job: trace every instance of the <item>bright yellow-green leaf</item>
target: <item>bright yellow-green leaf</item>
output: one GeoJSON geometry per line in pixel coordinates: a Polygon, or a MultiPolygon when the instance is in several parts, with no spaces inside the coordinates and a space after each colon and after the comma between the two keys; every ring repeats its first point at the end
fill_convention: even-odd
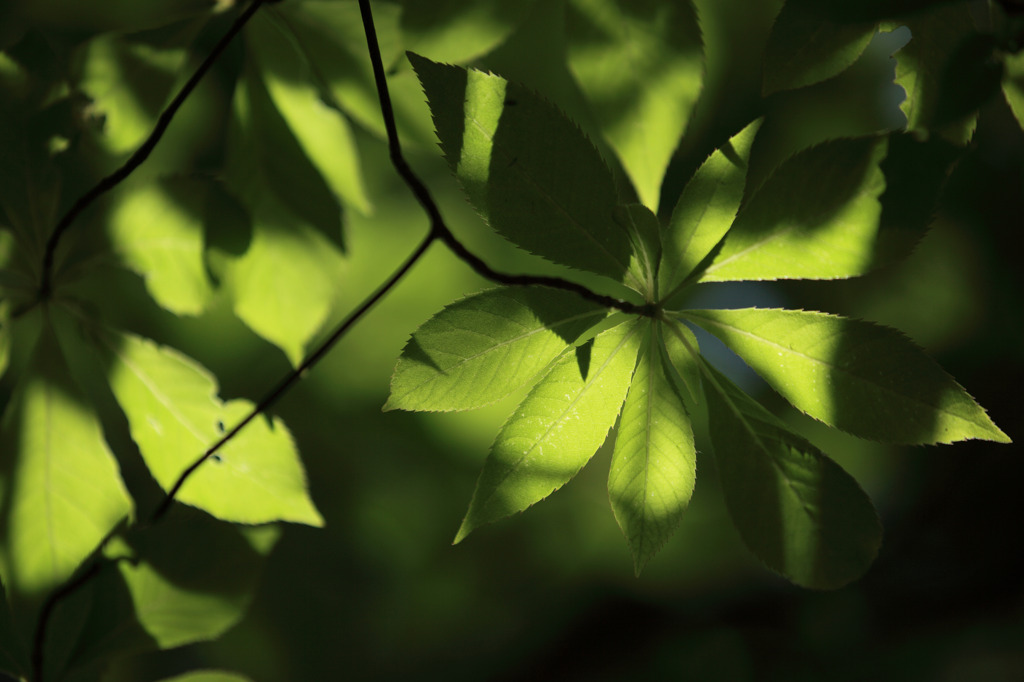
{"type": "Polygon", "coordinates": [[[269,14],[259,12],[247,27],[249,54],[258,66],[261,78],[271,99],[305,153],[334,193],[349,205],[365,214],[370,212],[371,206],[362,180],[358,152],[348,123],[339,110],[329,107],[322,99],[311,64],[288,25],[269,14]]]}
{"type": "Polygon", "coordinates": [[[700,402],[701,390],[700,368],[698,363],[699,347],[696,336],[686,325],[674,319],[668,319],[658,330],[663,346],[665,358],[663,360],[666,372],[672,379],[678,379],[677,384],[681,386],[683,393],[695,403],[700,402]]]}
{"type": "Polygon", "coordinates": [[[481,473],[468,511],[455,539],[458,543],[477,527],[523,510],[546,497],[573,478],[602,444],[618,413],[631,381],[642,334],[637,323],[625,323],[599,334],[595,339],[565,353],[531,391],[501,429],[481,473]]]}
{"type": "Polygon", "coordinates": [[[749,308],[736,310],[688,310],[681,314],[722,340],[795,407],[817,419],[858,436],[888,442],[911,444],[946,443],[974,438],[1009,443],[1009,438],[994,424],[980,405],[924,352],[896,330],[857,320],[815,312],[790,310],[749,308]]]}
{"type": "Polygon", "coordinates": [[[454,63],[464,63],[489,51],[502,42],[529,13],[536,0],[519,0],[512,2],[505,0],[435,0],[429,3],[418,0],[400,0],[402,33],[409,49],[430,56],[439,61],[454,63]]]}
{"type": "MultiPolygon", "coordinates": [[[[223,403],[216,397],[217,387],[212,375],[192,360],[171,349],[133,335],[101,332],[99,337],[105,346],[110,386],[128,420],[130,432],[154,478],[166,492],[176,483],[180,475],[220,438],[226,428],[231,428],[252,410],[250,402],[239,400],[223,403]]],[[[259,417],[189,476],[177,496],[178,501],[200,508],[224,520],[254,524],[280,520],[319,526],[324,522],[307,495],[305,475],[293,442],[281,420],[259,417]]]]}
{"type": "Polygon", "coordinates": [[[721,149],[715,151],[700,167],[684,189],[674,209],[662,240],[662,261],[659,271],[661,298],[670,297],[672,292],[715,247],[732,225],[743,198],[747,172],[747,161],[753,141],[761,122],[757,120],[732,137],[721,149]]]}
{"type": "Polygon", "coordinates": [[[294,366],[304,358],[306,346],[327,320],[345,263],[335,247],[319,232],[290,214],[273,196],[267,194],[254,207],[252,240],[247,251],[237,259],[227,262],[224,267],[224,278],[237,316],[256,333],[282,349],[294,366]]]}
{"type": "Polygon", "coordinates": [[[185,66],[186,50],[182,48],[160,48],[141,42],[134,42],[122,36],[110,34],[97,37],[85,43],[82,59],[82,77],[78,85],[91,100],[89,116],[102,118],[102,133],[100,141],[112,155],[133,152],[151,132],[161,111],[170,97],[181,70],[185,66]]]}
{"type": "Polygon", "coordinates": [[[696,454],[690,421],[679,395],[672,385],[664,366],[658,335],[654,333],[653,322],[643,322],[647,328],[644,345],[623,407],[613,452],[608,482],[609,497],[614,515],[630,545],[637,574],[668,539],[682,516],[692,494],[696,473],[696,454]]]}
{"type": "Polygon", "coordinates": [[[524,385],[541,371],[585,331],[606,316],[606,310],[571,293],[542,287],[504,288],[487,291],[461,300],[443,309],[418,329],[403,350],[391,381],[391,394],[384,409],[429,410],[460,410],[476,408],[498,400],[524,385]]]}
{"type": "Polygon", "coordinates": [[[106,444],[98,417],[85,397],[70,377],[70,370],[48,325],[40,336],[27,372],[9,402],[0,427],[0,529],[0,563],[6,588],[21,595],[37,595],[65,581],[116,524],[132,512],[132,502],[122,482],[116,460],[106,444]]]}
{"type": "Polygon", "coordinates": [[[124,260],[128,266],[142,277],[150,294],[161,306],[178,315],[197,315],[204,310],[213,293],[203,260],[204,238],[202,211],[207,189],[199,182],[181,178],[167,178],[119,192],[109,215],[108,230],[115,250],[124,260]]]}
{"type": "Polygon", "coordinates": [[[886,138],[871,137],[828,142],[801,153],[784,163],[758,191],[741,212],[726,235],[723,246],[700,276],[701,281],[796,279],[831,279],[857,276],[870,269],[874,253],[873,248],[881,214],[880,196],[885,188],[885,179],[879,166],[887,148],[886,138]]]}
{"type": "Polygon", "coordinates": [[[568,63],[595,113],[605,137],[621,159],[642,203],[654,211],[658,210],[662,179],[676,146],[686,127],[702,87],[704,66],[701,34],[696,12],[689,0],[570,0],[566,17],[568,63]]]}

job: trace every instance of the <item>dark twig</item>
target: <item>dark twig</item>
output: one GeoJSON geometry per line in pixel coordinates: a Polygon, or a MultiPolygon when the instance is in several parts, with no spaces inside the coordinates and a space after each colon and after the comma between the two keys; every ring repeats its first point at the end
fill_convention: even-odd
{"type": "Polygon", "coordinates": [[[151,134],[123,165],[109,175],[100,180],[94,187],[79,198],[57,223],[47,242],[43,259],[39,296],[42,301],[48,299],[52,292],[52,272],[55,253],[60,240],[78,216],[101,196],[121,183],[145,161],[160,140],[179,109],[228,45],[266,0],[253,0],[243,13],[239,16],[167,107],[160,115],[151,134]]]}

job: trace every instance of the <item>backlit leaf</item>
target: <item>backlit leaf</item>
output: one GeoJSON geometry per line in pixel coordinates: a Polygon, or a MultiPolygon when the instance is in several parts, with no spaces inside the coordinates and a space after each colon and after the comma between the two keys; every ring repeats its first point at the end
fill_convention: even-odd
{"type": "Polygon", "coordinates": [[[853,478],[809,442],[789,431],[781,422],[705,362],[710,433],[723,492],[731,518],[747,547],[769,567],[797,584],[816,589],[836,589],[861,576],[874,560],[881,542],[881,526],[871,502],[853,478]]]}
{"type": "Polygon", "coordinates": [[[636,323],[626,323],[603,332],[593,340],[564,354],[526,397],[500,431],[481,473],[469,509],[454,541],[459,542],[477,527],[523,510],[546,497],[573,478],[600,447],[617,416],[629,386],[640,344],[640,329],[636,323]]]}
{"type": "MultiPolygon", "coordinates": [[[[173,486],[181,474],[230,428],[250,411],[251,404],[240,399],[224,404],[216,397],[217,387],[212,375],[192,360],[171,349],[130,334],[112,335],[104,331],[99,337],[106,348],[110,386],[128,421],[131,434],[152,474],[165,492],[173,486]]],[[[258,417],[214,456],[206,460],[188,479],[176,496],[177,501],[198,507],[224,520],[253,524],[281,520],[320,526],[324,522],[308,498],[303,469],[290,436],[281,421],[258,417]]]]}
{"type": "Polygon", "coordinates": [[[471,296],[446,307],[419,328],[402,351],[391,382],[391,394],[384,409],[431,410],[463,410],[482,406],[500,399],[524,385],[541,371],[581,334],[604,317],[607,310],[572,293],[543,287],[502,287],[471,296]]]}
{"type": "Polygon", "coordinates": [[[223,523],[187,507],[176,507],[157,524],[113,538],[104,551],[107,562],[83,590],[92,590],[95,596],[83,609],[81,626],[72,644],[68,669],[82,668],[105,658],[174,647],[214,639],[228,630],[244,616],[259,580],[264,561],[281,533],[276,526],[245,527],[223,523]]]}
{"type": "Polygon", "coordinates": [[[577,126],[546,101],[524,87],[492,74],[439,64],[412,54],[408,55],[425,89],[443,151],[469,198],[496,231],[520,247],[555,262],[608,276],[641,290],[642,283],[628,273],[630,261],[629,234],[612,217],[617,202],[613,177],[594,147],[577,126]]]}
{"type": "Polygon", "coordinates": [[[307,345],[327,319],[345,262],[334,246],[317,231],[292,215],[272,195],[265,195],[254,207],[252,240],[246,252],[237,259],[225,262],[224,277],[235,314],[255,332],[280,348],[295,366],[303,359],[307,345]]]}
{"type": "Polygon", "coordinates": [[[642,203],[654,211],[658,210],[662,179],[676,146],[686,127],[702,86],[704,65],[701,34],[695,9],[688,0],[667,3],[656,0],[570,0],[566,17],[568,64],[591,105],[606,138],[621,159],[642,203]]]}
{"type": "MultiPolygon", "coordinates": [[[[608,484],[611,505],[618,524],[626,536],[633,554],[637,575],[671,535],[691,497],[696,477],[696,455],[690,421],[679,395],[671,384],[664,367],[659,340],[653,329],[649,329],[622,411],[611,462],[608,484]]],[[[653,327],[653,323],[644,322],[646,326],[653,327]]]]}
{"type": "Polygon", "coordinates": [[[117,523],[132,512],[132,502],[122,482],[116,460],[106,444],[98,417],[85,397],[70,377],[70,370],[47,323],[37,343],[29,368],[7,406],[0,429],[0,510],[0,563],[6,588],[21,595],[35,595],[53,588],[66,580],[117,523]]]}
{"type": "Polygon", "coordinates": [[[732,225],[743,199],[747,170],[747,161],[753,141],[760,124],[759,120],[750,124],[730,139],[727,144],[712,154],[700,167],[685,187],[674,209],[663,238],[662,262],[659,272],[661,297],[667,297],[716,246],[732,225]]]}
{"type": "Polygon", "coordinates": [[[701,373],[698,362],[699,348],[696,336],[686,325],[674,319],[668,319],[659,329],[664,355],[663,361],[668,375],[681,387],[681,392],[696,403],[700,401],[701,389],[701,373]]]}
{"type": "Polygon", "coordinates": [[[215,670],[199,670],[190,672],[170,678],[166,678],[160,682],[251,682],[249,677],[237,673],[215,670]]]}
{"type": "Polygon", "coordinates": [[[908,25],[913,39],[895,55],[897,61],[896,82],[906,90],[906,100],[900,105],[907,117],[907,129],[925,137],[933,132],[956,144],[965,144],[972,138],[977,120],[977,108],[999,85],[999,71],[991,62],[991,45],[988,38],[981,35],[975,25],[969,2],[955,2],[909,17],[906,21],[892,22],[908,25]]]}
{"type": "Polygon", "coordinates": [[[108,218],[109,232],[115,250],[130,268],[143,277],[148,293],[164,308],[179,315],[195,315],[202,312],[210,299],[212,291],[203,260],[204,240],[202,209],[207,189],[198,182],[182,178],[165,178],[118,194],[108,218]]]}
{"type": "Polygon", "coordinates": [[[1009,438],[991,421],[985,411],[940,367],[898,331],[860,320],[807,311],[749,308],[737,310],[689,310],[681,314],[719,338],[794,406],[817,419],[855,435],[880,441],[909,444],[946,443],[974,438],[1009,443],[1009,438]]]}
{"type": "Polygon", "coordinates": [[[722,247],[700,277],[700,281],[795,279],[826,279],[851,277],[863,274],[872,265],[873,247],[881,213],[879,198],[886,185],[879,165],[887,150],[886,138],[858,138],[828,142],[801,153],[784,163],[760,189],[741,212],[726,236],[722,247]]]}
{"type": "Polygon", "coordinates": [[[344,116],[324,102],[316,85],[312,67],[287,24],[266,13],[258,13],[247,26],[247,46],[253,59],[259,68],[261,78],[271,99],[305,153],[334,193],[362,213],[370,212],[370,204],[363,185],[358,154],[350,128],[344,116]]]}
{"type": "Polygon", "coordinates": [[[776,19],[765,50],[763,90],[766,95],[782,90],[794,89],[820,82],[837,75],[853,64],[861,56],[877,27],[874,22],[839,23],[823,16],[807,3],[787,2],[776,19]]]}
{"type": "Polygon", "coordinates": [[[1024,129],[1024,50],[1015,54],[1007,54],[1004,59],[1004,74],[1002,83],[1004,95],[1019,125],[1024,129]]]}
{"type": "Polygon", "coordinates": [[[427,3],[416,0],[401,0],[401,30],[409,48],[419,53],[428,54],[440,61],[453,62],[465,62],[482,55],[500,44],[530,12],[536,0],[524,0],[513,2],[505,0],[438,0],[427,3]]]}

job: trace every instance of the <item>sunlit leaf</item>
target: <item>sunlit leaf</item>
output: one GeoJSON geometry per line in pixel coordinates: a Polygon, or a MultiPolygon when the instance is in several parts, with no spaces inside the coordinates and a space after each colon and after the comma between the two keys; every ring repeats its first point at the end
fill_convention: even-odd
{"type": "Polygon", "coordinates": [[[680,388],[680,392],[696,403],[700,401],[701,391],[701,374],[698,362],[699,347],[697,339],[693,332],[684,324],[675,319],[668,319],[658,330],[661,340],[664,357],[662,361],[669,377],[673,379],[680,388]]]}
{"type": "Polygon", "coordinates": [[[227,185],[244,204],[255,207],[264,202],[274,201],[298,220],[316,229],[339,247],[343,249],[342,210],[339,198],[328,185],[324,176],[314,165],[274,103],[258,71],[250,61],[236,84],[232,107],[232,116],[228,129],[223,173],[227,185]]]}
{"type": "Polygon", "coordinates": [[[888,442],[911,444],[946,443],[974,438],[1009,443],[1009,438],[991,421],[985,411],[940,367],[898,331],[863,321],[815,312],[790,310],[749,308],[737,310],[689,310],[681,314],[722,340],[789,402],[814,418],[858,436],[888,442]]]}
{"type": "Polygon", "coordinates": [[[726,236],[722,247],[700,277],[701,281],[844,278],[863,274],[872,264],[873,246],[881,212],[879,198],[886,185],[879,166],[888,146],[884,137],[832,141],[806,151],[784,163],[761,188],[738,216],[726,236]]]}
{"type": "Polygon", "coordinates": [[[787,2],[777,17],[765,49],[763,90],[766,95],[781,90],[794,89],[820,82],[837,75],[853,64],[860,56],[870,41],[876,27],[875,22],[838,23],[820,15],[813,3],[787,2]]]}
{"type": "Polygon", "coordinates": [[[424,86],[444,153],[471,201],[495,230],[520,247],[555,262],[622,280],[640,291],[642,284],[629,274],[630,252],[629,234],[613,218],[617,195],[611,173],[589,140],[552,105],[524,87],[492,74],[444,65],[410,54],[411,61],[424,86]]]}
{"type": "MultiPolygon", "coordinates": [[[[328,0],[306,0],[296,3],[282,3],[275,10],[295,37],[301,51],[309,60],[311,75],[328,96],[350,116],[362,125],[383,137],[385,130],[366,46],[366,39],[357,3],[328,0]]],[[[391,68],[403,55],[399,29],[400,7],[384,2],[376,2],[373,6],[374,28],[385,68],[391,68]]],[[[394,101],[396,95],[394,79],[389,76],[389,91],[394,101]]],[[[416,97],[423,98],[417,86],[416,97]]]]}
{"type": "Polygon", "coordinates": [[[595,113],[605,136],[622,161],[642,203],[654,211],[658,210],[662,179],[679,139],[685,130],[703,83],[703,51],[696,11],[688,0],[665,3],[658,0],[570,0],[567,13],[568,63],[595,113]]]}
{"type": "Polygon", "coordinates": [[[463,410],[482,406],[500,399],[524,385],[541,371],[583,332],[605,317],[606,310],[571,293],[547,288],[503,287],[465,298],[445,308],[421,326],[412,336],[399,358],[391,384],[391,394],[384,409],[429,410],[463,410]]]}
{"type": "Polygon", "coordinates": [[[789,431],[781,422],[705,362],[710,433],[723,492],[731,518],[747,547],[769,567],[797,584],[816,589],[836,589],[861,576],[873,562],[881,542],[882,529],[871,502],[853,478],[810,443],[789,431]]]}
{"type": "MultiPolygon", "coordinates": [[[[197,363],[173,350],[133,335],[99,332],[99,337],[106,348],[110,386],[128,421],[131,434],[154,478],[166,492],[186,469],[252,408],[248,401],[237,400],[224,404],[216,397],[217,389],[214,377],[197,363]]],[[[308,497],[304,472],[292,439],[280,420],[256,419],[189,477],[175,498],[225,520],[253,524],[281,520],[320,526],[324,522],[308,497]]]]}
{"type": "Polygon", "coordinates": [[[82,58],[82,75],[78,86],[91,100],[89,115],[102,121],[100,143],[114,155],[134,151],[151,132],[161,111],[170,97],[181,70],[185,66],[186,52],[185,48],[164,48],[130,40],[114,34],[97,37],[85,43],[82,58]]]}
{"type": "Polygon", "coordinates": [[[491,50],[507,37],[529,13],[536,0],[523,0],[515,2],[504,0],[439,0],[427,3],[416,0],[400,0],[402,34],[409,49],[444,62],[466,62],[491,50]]]}
{"type": "Polygon", "coordinates": [[[1009,54],[1004,57],[1004,73],[1002,85],[1004,95],[1019,125],[1024,129],[1024,50],[1015,54],[1009,54]]]}
{"type": "Polygon", "coordinates": [[[22,595],[36,595],[65,581],[115,525],[132,512],[132,502],[122,482],[116,460],[106,444],[98,418],[87,399],[70,378],[70,370],[47,323],[36,346],[28,370],[8,404],[0,428],[0,451],[5,455],[0,463],[0,526],[3,530],[0,557],[5,587],[22,595]]]}
{"type": "Polygon", "coordinates": [[[684,189],[674,209],[663,238],[662,262],[659,272],[661,296],[667,297],[714,248],[730,228],[743,198],[749,153],[760,123],[759,119],[749,125],[730,139],[724,147],[714,152],[700,167],[684,189]]]}
{"type": "Polygon", "coordinates": [[[83,591],[93,590],[94,598],[81,604],[81,624],[68,647],[72,653],[66,667],[73,671],[110,657],[176,647],[217,638],[241,620],[250,603],[266,558],[281,532],[274,526],[246,527],[228,525],[187,507],[178,507],[153,526],[113,538],[104,551],[107,560],[95,578],[83,587],[83,591]]]}
{"type": "MultiPolygon", "coordinates": [[[[638,574],[671,535],[688,503],[694,487],[696,472],[696,455],[689,417],[665,370],[658,337],[652,328],[646,332],[645,343],[623,406],[611,462],[608,487],[612,510],[632,549],[635,569],[638,574]]],[[[654,323],[643,323],[650,328],[654,323]]]]}
{"type": "Polygon", "coordinates": [[[363,185],[358,153],[349,125],[341,113],[324,102],[317,87],[313,68],[288,25],[269,14],[258,13],[246,28],[250,55],[259,69],[261,78],[274,105],[283,117],[302,149],[333,192],[351,206],[363,213],[370,212],[370,203],[363,185]]]}
{"type": "Polygon", "coordinates": [[[148,291],[159,304],[177,315],[195,315],[202,312],[211,298],[212,290],[203,260],[204,240],[202,211],[207,189],[202,183],[181,178],[165,178],[118,194],[108,218],[108,228],[115,252],[121,256],[129,267],[143,277],[148,291]]]}
{"type": "Polygon", "coordinates": [[[546,497],[573,478],[600,447],[617,416],[630,384],[642,333],[636,323],[626,323],[603,332],[593,340],[564,354],[526,397],[500,431],[481,473],[468,511],[455,539],[458,543],[477,527],[523,510],[546,497]]]}
{"type": "Polygon", "coordinates": [[[255,205],[249,207],[254,211],[252,240],[246,252],[238,258],[224,264],[224,277],[235,314],[255,332],[280,348],[295,366],[303,359],[306,347],[328,318],[345,263],[337,249],[317,231],[292,215],[271,195],[266,195],[255,205]]]}
{"type": "Polygon", "coordinates": [[[896,81],[908,94],[901,106],[908,119],[907,128],[924,137],[933,132],[957,144],[965,144],[972,138],[977,120],[977,107],[999,88],[1001,72],[991,58],[992,45],[991,37],[982,35],[975,25],[969,2],[956,2],[935,8],[930,12],[913,15],[901,23],[909,26],[913,39],[895,55],[897,62],[896,81]]]}

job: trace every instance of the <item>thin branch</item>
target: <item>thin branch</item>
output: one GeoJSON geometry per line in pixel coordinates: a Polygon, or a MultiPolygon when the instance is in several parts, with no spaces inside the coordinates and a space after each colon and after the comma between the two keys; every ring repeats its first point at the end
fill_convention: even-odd
{"type": "Polygon", "coordinates": [[[496,271],[462,244],[449,229],[429,191],[405,160],[402,153],[380,50],[375,31],[369,0],[359,0],[359,4],[373,72],[388,140],[390,157],[395,167],[429,217],[433,234],[478,274],[487,279],[501,284],[517,286],[541,285],[573,292],[584,298],[604,306],[625,312],[648,316],[656,314],[652,305],[639,305],[610,296],[599,294],[578,283],[552,276],[516,275],[496,271]]]}
{"type": "Polygon", "coordinates": [[[123,165],[109,175],[100,180],[93,188],[80,197],[62,217],[48,239],[44,253],[39,293],[39,298],[44,301],[51,296],[54,257],[59,242],[78,216],[101,196],[121,183],[145,161],[161,139],[179,109],[229,44],[266,0],[253,0],[243,13],[239,16],[167,107],[160,115],[151,134],[123,165]]]}
{"type": "Polygon", "coordinates": [[[356,309],[339,324],[327,339],[320,344],[312,354],[282,380],[276,387],[263,397],[247,416],[226,433],[182,473],[151,517],[150,523],[156,522],[168,512],[176,496],[186,481],[203,463],[217,452],[255,418],[266,411],[331,350],[350,328],[378,302],[387,292],[391,290],[423,255],[436,238],[433,234],[429,234],[402,265],[356,309]]]}

